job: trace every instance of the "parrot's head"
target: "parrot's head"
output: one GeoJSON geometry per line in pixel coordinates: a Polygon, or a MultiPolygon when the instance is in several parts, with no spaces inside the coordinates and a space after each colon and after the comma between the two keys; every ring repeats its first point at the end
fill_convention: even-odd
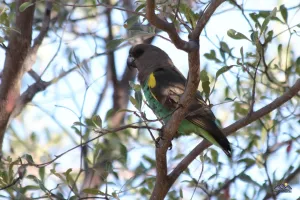
{"type": "Polygon", "coordinates": [[[170,67],[174,66],[173,63],[167,53],[155,46],[147,44],[139,44],[134,46],[130,49],[128,58],[127,59],[127,64],[129,68],[137,68],[138,72],[139,72],[138,77],[139,81],[143,82],[144,81],[145,81],[149,74],[159,68],[170,67]]]}

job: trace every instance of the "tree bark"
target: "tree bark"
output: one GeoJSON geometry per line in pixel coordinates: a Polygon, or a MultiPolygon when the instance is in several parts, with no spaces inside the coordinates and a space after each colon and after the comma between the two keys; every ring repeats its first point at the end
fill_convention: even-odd
{"type": "MultiPolygon", "coordinates": [[[[6,57],[5,59],[0,88],[0,148],[2,151],[2,146],[5,133],[8,123],[11,114],[13,110],[20,95],[21,80],[24,74],[28,68],[26,65],[26,61],[28,54],[30,50],[32,38],[32,29],[33,19],[35,8],[35,4],[27,8],[25,11],[21,12],[19,10],[19,6],[23,3],[28,1],[25,0],[18,0],[16,3],[16,28],[19,32],[13,31],[10,32],[8,48],[6,51],[6,57]]],[[[35,1],[32,2],[35,3],[35,1]]]]}

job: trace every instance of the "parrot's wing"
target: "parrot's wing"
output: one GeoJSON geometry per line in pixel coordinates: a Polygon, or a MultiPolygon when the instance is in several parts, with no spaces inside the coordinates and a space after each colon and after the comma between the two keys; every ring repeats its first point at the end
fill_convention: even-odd
{"type": "MultiPolygon", "coordinates": [[[[154,77],[155,84],[148,84],[152,95],[163,105],[168,109],[173,110],[177,108],[180,97],[184,92],[186,81],[185,77],[174,67],[169,67],[167,68],[160,68],[155,71],[150,75],[154,77]]],[[[229,157],[231,154],[231,150],[230,145],[227,139],[215,122],[216,118],[210,108],[205,102],[201,96],[200,92],[197,91],[196,95],[189,106],[187,114],[186,119],[197,126],[207,131],[222,148],[229,157]]]]}
{"type": "MultiPolygon", "coordinates": [[[[184,92],[186,81],[185,77],[174,67],[169,67],[167,68],[160,68],[153,72],[152,74],[155,80],[155,84],[150,84],[153,85],[149,87],[152,94],[159,102],[167,108],[171,110],[177,108],[180,97],[184,92]]],[[[215,117],[207,104],[203,100],[199,91],[197,91],[196,96],[192,101],[188,108],[187,119],[191,120],[195,118],[205,118],[209,120],[215,121],[215,117]]]]}
{"type": "Polygon", "coordinates": [[[170,110],[173,110],[177,108],[180,97],[183,93],[185,88],[186,79],[185,78],[176,68],[172,66],[168,67],[166,67],[157,69],[157,70],[150,74],[154,79],[155,85],[154,83],[150,84],[150,77],[148,81],[149,88],[153,96],[164,106],[170,110]]]}

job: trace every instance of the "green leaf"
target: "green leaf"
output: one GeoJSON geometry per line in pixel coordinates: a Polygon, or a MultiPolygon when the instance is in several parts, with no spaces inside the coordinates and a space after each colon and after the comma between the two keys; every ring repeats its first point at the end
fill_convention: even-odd
{"type": "Polygon", "coordinates": [[[210,94],[210,83],[208,75],[206,71],[207,70],[202,70],[200,73],[200,78],[202,85],[203,90],[205,94],[205,98],[206,96],[207,100],[210,94]]]}
{"type": "Polygon", "coordinates": [[[105,193],[100,191],[100,190],[93,188],[86,188],[82,190],[83,193],[95,195],[105,195],[105,193]]]}
{"type": "Polygon", "coordinates": [[[231,53],[231,51],[228,45],[226,44],[228,43],[226,43],[222,41],[221,40],[220,45],[221,50],[229,54],[231,53]]]}
{"type": "Polygon", "coordinates": [[[231,29],[227,31],[227,35],[232,38],[236,40],[246,39],[246,40],[250,41],[245,35],[232,29],[231,29]]]}
{"type": "Polygon", "coordinates": [[[35,183],[38,183],[38,178],[36,176],[32,175],[28,175],[26,178],[33,180],[35,183]]]}
{"type": "Polygon", "coordinates": [[[216,56],[216,54],[214,50],[210,50],[210,53],[205,53],[204,56],[205,57],[210,60],[213,60],[218,63],[222,63],[221,62],[216,56]]]}
{"type": "Polygon", "coordinates": [[[137,84],[136,85],[133,81],[129,81],[129,84],[131,88],[135,91],[140,91],[141,89],[141,85],[137,84]]]}
{"type": "Polygon", "coordinates": [[[218,152],[214,149],[210,149],[211,154],[213,163],[216,164],[218,163],[218,156],[219,156],[218,152]]]}
{"type": "Polygon", "coordinates": [[[149,195],[151,195],[151,192],[146,188],[141,188],[139,191],[140,194],[144,196],[149,195]]]}
{"type": "Polygon", "coordinates": [[[259,168],[263,168],[264,167],[263,162],[264,164],[264,160],[262,154],[258,154],[260,155],[257,155],[256,160],[255,160],[257,165],[259,168]]]}
{"type": "Polygon", "coordinates": [[[261,27],[258,20],[259,16],[257,13],[251,13],[249,14],[251,19],[255,22],[255,25],[259,25],[257,26],[261,27]]]}
{"type": "Polygon", "coordinates": [[[79,125],[77,126],[86,126],[86,125],[78,121],[79,122],[74,122],[73,125],[75,126],[79,125]]]}
{"type": "Polygon", "coordinates": [[[268,11],[259,11],[258,16],[263,18],[267,18],[270,14],[272,12],[268,11]]]}
{"type": "Polygon", "coordinates": [[[259,184],[255,181],[248,175],[244,173],[241,174],[237,177],[240,177],[238,178],[247,183],[251,183],[256,185],[259,186],[261,185],[259,184]]]}
{"type": "Polygon", "coordinates": [[[102,128],[102,120],[100,116],[98,115],[94,115],[92,118],[92,122],[93,122],[95,126],[102,128]]]}
{"type": "Polygon", "coordinates": [[[180,190],[180,197],[183,198],[183,192],[181,187],[180,190]]]}
{"type": "Polygon", "coordinates": [[[33,5],[35,5],[31,2],[25,2],[21,4],[19,8],[19,11],[22,12],[24,11],[29,7],[33,5]]]}
{"type": "Polygon", "coordinates": [[[50,169],[51,174],[55,175],[57,177],[64,182],[65,182],[65,179],[62,175],[62,174],[56,172],[55,169],[50,169]]]}
{"type": "Polygon", "coordinates": [[[120,144],[120,151],[123,158],[125,162],[123,163],[126,163],[127,157],[127,155],[128,151],[126,146],[122,144],[120,144]]]}
{"type": "Polygon", "coordinates": [[[132,104],[138,109],[137,103],[138,104],[136,99],[133,97],[131,95],[129,99],[132,104]]]}
{"type": "Polygon", "coordinates": [[[72,196],[68,199],[71,200],[77,200],[79,198],[75,195],[73,196],[72,196]]]}
{"type": "Polygon", "coordinates": [[[141,109],[143,97],[141,91],[136,91],[135,94],[135,98],[137,102],[137,108],[140,112],[141,109]]]}
{"type": "Polygon", "coordinates": [[[238,94],[240,95],[240,85],[241,85],[239,77],[237,77],[236,86],[238,94]]]}
{"type": "Polygon", "coordinates": [[[150,166],[155,166],[155,162],[156,164],[155,160],[154,160],[148,156],[147,155],[143,155],[143,159],[144,159],[150,163],[152,165],[150,166]]]}
{"type": "Polygon", "coordinates": [[[112,195],[115,199],[120,200],[120,199],[115,191],[114,193],[113,191],[112,195]]]}
{"type": "Polygon", "coordinates": [[[24,194],[29,191],[36,190],[40,190],[40,187],[35,185],[27,185],[27,186],[20,188],[20,193],[24,194]]]}
{"type": "Polygon", "coordinates": [[[263,147],[265,143],[267,138],[267,134],[268,134],[265,128],[262,128],[260,135],[260,142],[259,147],[263,147]]]}
{"type": "Polygon", "coordinates": [[[9,183],[7,171],[0,171],[0,178],[1,176],[0,182],[1,184],[6,185],[8,183],[9,183]]]}
{"type": "Polygon", "coordinates": [[[62,173],[65,175],[66,179],[68,185],[72,185],[73,186],[73,190],[72,191],[76,194],[78,193],[78,189],[76,184],[71,174],[70,174],[72,170],[72,168],[69,168],[66,172],[62,173]]]}
{"type": "Polygon", "coordinates": [[[210,92],[210,86],[209,82],[202,82],[202,87],[206,97],[208,99],[210,92]]]}
{"type": "Polygon", "coordinates": [[[116,47],[120,45],[120,44],[126,40],[127,39],[120,38],[122,39],[117,39],[109,41],[106,45],[107,50],[112,50],[116,49],[116,47]]]}
{"type": "Polygon", "coordinates": [[[41,179],[42,182],[44,182],[45,172],[45,167],[41,167],[40,169],[39,167],[39,175],[41,179]]]}
{"type": "Polygon", "coordinates": [[[255,31],[251,33],[251,36],[250,36],[253,43],[256,44],[258,39],[258,31],[255,31]]]}
{"type": "Polygon", "coordinates": [[[238,161],[239,163],[243,162],[246,163],[247,167],[248,166],[255,164],[255,160],[249,158],[245,158],[243,159],[242,159],[238,161]]]}
{"type": "Polygon", "coordinates": [[[34,164],[34,162],[32,156],[28,154],[26,154],[23,156],[29,164],[34,164]]]}
{"type": "Polygon", "coordinates": [[[39,180],[36,176],[32,175],[28,175],[27,178],[32,180],[39,185],[40,189],[44,191],[44,192],[48,192],[47,188],[46,188],[42,182],[42,181],[39,180]]]}
{"type": "Polygon", "coordinates": [[[234,99],[227,97],[226,96],[225,101],[234,101],[234,99]]]}
{"type": "Polygon", "coordinates": [[[270,14],[264,21],[261,28],[261,34],[264,33],[266,29],[269,22],[270,22],[271,18],[276,16],[277,8],[275,7],[271,12],[270,14]]]}
{"type": "Polygon", "coordinates": [[[298,57],[296,61],[296,72],[299,76],[300,74],[300,57],[298,57]]]}
{"type": "Polygon", "coordinates": [[[108,110],[105,117],[105,120],[107,120],[111,117],[113,116],[114,112],[114,108],[112,108],[108,110]]]}
{"type": "Polygon", "coordinates": [[[267,36],[265,40],[265,44],[269,43],[269,41],[270,43],[273,38],[273,34],[274,34],[273,30],[269,31],[268,30],[267,36]]]}
{"type": "Polygon", "coordinates": [[[135,10],[135,12],[138,12],[144,8],[146,4],[144,3],[140,4],[135,10]]]}
{"type": "Polygon", "coordinates": [[[185,157],[185,154],[177,153],[179,154],[175,154],[177,155],[172,159],[174,160],[179,159],[183,159],[181,158],[185,157]]]}
{"type": "Polygon", "coordinates": [[[133,16],[132,16],[125,21],[123,26],[125,27],[123,28],[129,29],[135,24],[136,24],[139,19],[139,16],[135,15],[133,16]]]}
{"type": "MultiPolygon", "coordinates": [[[[3,7],[3,8],[0,12],[0,16],[6,14],[5,12],[8,10],[11,10],[7,7],[3,7]]],[[[6,16],[7,18],[7,15],[6,16]]]]}
{"type": "Polygon", "coordinates": [[[193,29],[196,25],[196,22],[199,15],[193,12],[191,8],[186,4],[185,3],[181,3],[179,6],[179,11],[184,14],[185,17],[190,24],[191,24],[191,25],[193,29]]]}
{"type": "Polygon", "coordinates": [[[225,66],[220,69],[216,72],[216,81],[218,77],[222,74],[226,72],[232,68],[233,66],[234,65],[230,66],[225,66]]]}
{"type": "Polygon", "coordinates": [[[288,15],[287,8],[283,5],[281,5],[280,8],[280,12],[285,22],[287,23],[288,15]]]}
{"type": "Polygon", "coordinates": [[[122,112],[135,112],[135,111],[127,109],[121,109],[117,111],[117,113],[122,112]]]}

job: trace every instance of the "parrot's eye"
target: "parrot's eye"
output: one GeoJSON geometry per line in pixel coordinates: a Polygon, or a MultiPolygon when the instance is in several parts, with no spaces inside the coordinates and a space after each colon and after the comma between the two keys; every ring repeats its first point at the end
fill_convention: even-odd
{"type": "Polygon", "coordinates": [[[133,51],[135,52],[132,52],[132,53],[135,58],[139,58],[144,52],[144,50],[140,48],[138,48],[133,51]]]}

